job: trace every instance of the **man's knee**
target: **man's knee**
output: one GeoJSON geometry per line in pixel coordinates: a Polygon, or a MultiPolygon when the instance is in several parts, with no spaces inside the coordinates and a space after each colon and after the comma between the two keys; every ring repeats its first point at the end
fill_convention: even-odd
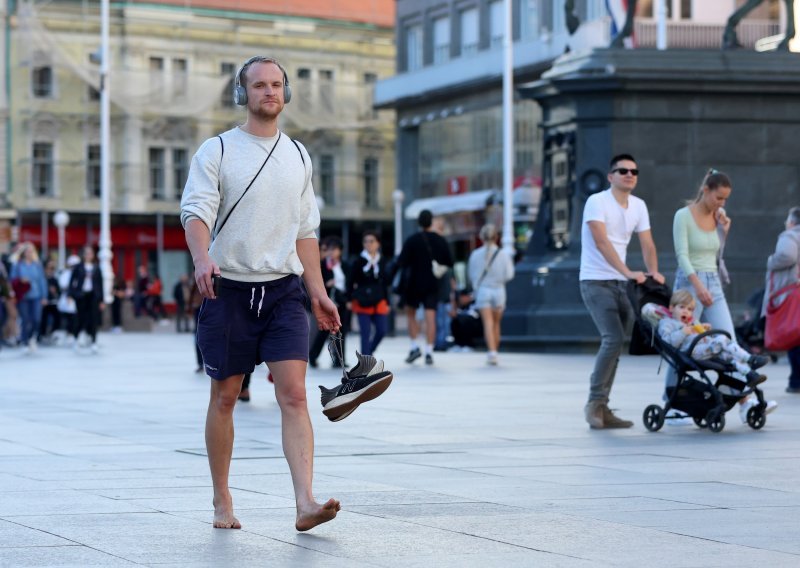
{"type": "Polygon", "coordinates": [[[236,375],[222,381],[216,381],[212,384],[211,397],[211,402],[214,407],[221,412],[232,413],[240,393],[243,375],[236,375]]]}
{"type": "Polygon", "coordinates": [[[605,351],[612,352],[621,352],[623,348],[624,341],[624,337],[622,335],[612,334],[604,334],[601,338],[601,349],[605,351]]]}
{"type": "Polygon", "coordinates": [[[276,397],[282,410],[288,410],[292,411],[299,410],[307,410],[307,401],[305,385],[301,384],[298,386],[293,385],[276,390],[276,397]]]}

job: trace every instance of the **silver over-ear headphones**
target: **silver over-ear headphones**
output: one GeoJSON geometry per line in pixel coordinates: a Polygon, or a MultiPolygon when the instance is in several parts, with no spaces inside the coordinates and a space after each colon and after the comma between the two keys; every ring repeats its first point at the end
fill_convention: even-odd
{"type": "Polygon", "coordinates": [[[241,66],[234,79],[233,100],[236,105],[243,106],[247,104],[248,100],[246,87],[242,86],[244,74],[252,63],[273,63],[282,71],[284,80],[283,91],[283,104],[290,103],[292,93],[288,78],[286,71],[280,63],[274,59],[262,56],[254,56],[249,59],[241,66]]]}

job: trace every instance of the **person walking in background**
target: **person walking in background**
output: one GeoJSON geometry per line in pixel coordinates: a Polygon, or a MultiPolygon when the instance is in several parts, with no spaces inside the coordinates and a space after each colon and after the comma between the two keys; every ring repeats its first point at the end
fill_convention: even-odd
{"type": "Polygon", "coordinates": [[[425,364],[433,365],[433,350],[436,333],[436,312],[439,296],[439,281],[454,263],[446,240],[431,230],[433,216],[430,210],[422,210],[417,218],[420,231],[408,237],[404,243],[396,265],[397,269],[405,271],[403,299],[407,316],[410,341],[410,351],[406,359],[406,363],[412,363],[423,355],[417,340],[420,330],[420,326],[416,319],[416,311],[421,305],[424,309],[424,315],[426,336],[425,353],[425,364]]]}
{"type": "Polygon", "coordinates": [[[77,324],[77,309],[75,300],[70,295],[70,284],[74,268],[81,262],[80,257],[74,254],[67,257],[65,269],[58,275],[58,280],[60,291],[60,296],[57,304],[60,315],[62,332],[64,337],[68,343],[74,342],[75,329],[77,324]]]}
{"type": "Polygon", "coordinates": [[[147,312],[148,304],[148,300],[147,291],[150,285],[150,278],[148,269],[146,265],[140,265],[137,270],[137,277],[134,298],[134,314],[136,318],[140,317],[143,311],[147,312]]]}
{"type": "Polygon", "coordinates": [[[130,296],[129,284],[120,276],[116,276],[112,290],[113,298],[111,309],[112,315],[112,333],[122,333],[122,310],[124,301],[130,296]]]}
{"type": "MultiPolygon", "coordinates": [[[[342,355],[346,357],[346,336],[350,328],[351,313],[348,307],[349,300],[347,296],[349,271],[342,263],[342,241],[337,237],[328,237],[325,241],[325,256],[320,263],[320,270],[328,297],[333,301],[337,308],[341,325],[340,329],[342,336],[341,343],[342,355]]],[[[318,366],[317,360],[330,336],[327,330],[318,330],[309,351],[309,365],[315,368],[318,366]]],[[[337,359],[332,362],[333,367],[340,367],[341,363],[337,359]]]]}
{"type": "Polygon", "coordinates": [[[498,232],[494,224],[486,224],[481,228],[479,236],[483,245],[472,252],[468,261],[468,274],[475,292],[476,306],[481,316],[485,341],[487,346],[487,364],[498,365],[497,353],[499,348],[501,333],[501,322],[506,303],[505,284],[514,277],[514,267],[513,258],[499,246],[498,232]]]}
{"type": "Polygon", "coordinates": [[[386,334],[389,310],[388,290],[391,280],[387,266],[387,260],[382,256],[380,236],[377,232],[368,230],[363,233],[362,240],[363,250],[352,264],[349,295],[353,312],[357,315],[361,342],[361,354],[366,355],[373,355],[381,341],[386,334]]]}
{"type": "Polygon", "coordinates": [[[27,353],[37,350],[36,335],[40,324],[43,305],[47,303],[47,280],[35,246],[30,241],[22,244],[18,251],[19,255],[12,267],[10,277],[17,303],[17,307],[21,321],[21,342],[27,353]]]}
{"type": "Polygon", "coordinates": [[[60,316],[57,304],[60,293],[60,289],[56,273],[55,261],[49,259],[45,266],[45,275],[47,283],[47,293],[46,302],[43,306],[41,319],[38,334],[38,339],[39,343],[52,342],[52,333],[60,329],[60,316]]]}
{"type": "MultiPolygon", "coordinates": [[[[676,272],[673,290],[687,290],[693,295],[696,304],[695,317],[699,322],[710,324],[712,329],[726,331],[735,342],[736,335],[732,317],[723,289],[723,282],[728,280],[722,257],[725,242],[731,228],[731,219],[727,216],[724,207],[732,192],[731,180],[725,173],[710,168],[705,176],[695,199],[675,213],[673,223],[673,239],[678,267],[676,272]]],[[[740,417],[745,423],[748,409],[758,400],[745,398],[740,405],[740,417]]],[[[665,388],[676,385],[677,379],[674,369],[668,367],[665,380],[665,388]]],[[[772,412],[777,406],[776,401],[768,401],[766,412],[772,412]]]]}
{"type": "MultiPolygon", "coordinates": [[[[800,207],[792,207],[789,212],[784,224],[785,230],[779,235],[774,253],[768,259],[767,266],[766,289],[762,311],[762,315],[766,316],[770,296],[784,287],[800,280],[800,207]]],[[[800,394],[800,344],[786,351],[790,369],[790,373],[786,393],[800,394]]],[[[785,300],[785,296],[776,298],[776,306],[785,300]]]]}
{"type": "Polygon", "coordinates": [[[176,330],[178,333],[183,332],[189,332],[189,322],[186,313],[186,303],[188,299],[189,289],[188,275],[182,274],[173,289],[173,299],[176,305],[176,330]]]}
{"type": "Polygon", "coordinates": [[[0,263],[0,350],[5,344],[3,332],[8,317],[7,302],[11,296],[11,290],[10,283],[5,265],[1,260],[0,263]]]}
{"type": "Polygon", "coordinates": [[[83,248],[82,255],[82,261],[73,268],[69,286],[69,294],[75,300],[77,312],[77,324],[74,329],[75,349],[79,347],[79,337],[81,332],[85,332],[88,338],[91,351],[97,354],[98,348],[96,340],[98,327],[100,322],[100,315],[105,305],[103,301],[103,282],[101,270],[96,258],[93,246],[88,245],[83,248]]]}
{"type": "Polygon", "coordinates": [[[638,236],[647,270],[656,281],[663,284],[665,279],[658,271],[657,253],[650,229],[649,215],[645,201],[631,194],[637,185],[639,172],[634,157],[628,154],[620,154],[611,159],[607,178],[611,187],[588,197],[584,209],[581,233],[580,290],[583,301],[601,335],[601,342],[590,380],[590,393],[584,412],[587,423],[594,429],[631,427],[633,422],[616,417],[609,407],[610,396],[624,342],[630,331],[634,318],[634,311],[627,295],[627,280],[633,280],[640,284],[647,278],[644,272],[631,270],[626,263],[627,248],[634,232],[638,236]]]}
{"type": "Polygon", "coordinates": [[[158,273],[154,273],[150,279],[149,284],[146,290],[147,297],[146,301],[147,311],[153,321],[162,324],[167,324],[167,316],[162,299],[163,285],[158,273]]]}

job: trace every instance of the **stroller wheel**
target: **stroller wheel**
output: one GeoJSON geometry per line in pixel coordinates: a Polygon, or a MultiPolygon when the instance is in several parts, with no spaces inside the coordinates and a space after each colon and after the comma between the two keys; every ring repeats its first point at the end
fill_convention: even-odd
{"type": "Polygon", "coordinates": [[[748,410],[746,420],[747,418],[747,423],[752,429],[757,430],[762,428],[765,424],[766,420],[766,416],[763,411],[759,406],[753,406],[748,410]]]}
{"type": "Polygon", "coordinates": [[[646,429],[652,432],[660,430],[664,424],[665,414],[662,408],[658,405],[655,404],[647,406],[643,414],[643,422],[646,429]]]}
{"type": "Polygon", "coordinates": [[[707,415],[705,419],[708,425],[709,430],[715,433],[721,432],[724,428],[725,424],[725,417],[724,413],[716,409],[712,409],[707,415]]]}
{"type": "Polygon", "coordinates": [[[696,425],[700,428],[706,428],[708,427],[708,423],[707,423],[705,418],[703,417],[693,417],[693,420],[696,425]]]}

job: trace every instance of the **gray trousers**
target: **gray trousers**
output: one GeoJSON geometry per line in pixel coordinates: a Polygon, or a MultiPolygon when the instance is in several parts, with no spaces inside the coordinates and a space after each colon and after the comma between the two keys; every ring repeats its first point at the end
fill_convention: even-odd
{"type": "Polygon", "coordinates": [[[601,336],[601,343],[590,380],[590,388],[589,401],[608,403],[618,364],[625,340],[629,337],[634,319],[634,312],[626,293],[627,282],[612,280],[582,280],[580,284],[581,296],[601,336]]]}

